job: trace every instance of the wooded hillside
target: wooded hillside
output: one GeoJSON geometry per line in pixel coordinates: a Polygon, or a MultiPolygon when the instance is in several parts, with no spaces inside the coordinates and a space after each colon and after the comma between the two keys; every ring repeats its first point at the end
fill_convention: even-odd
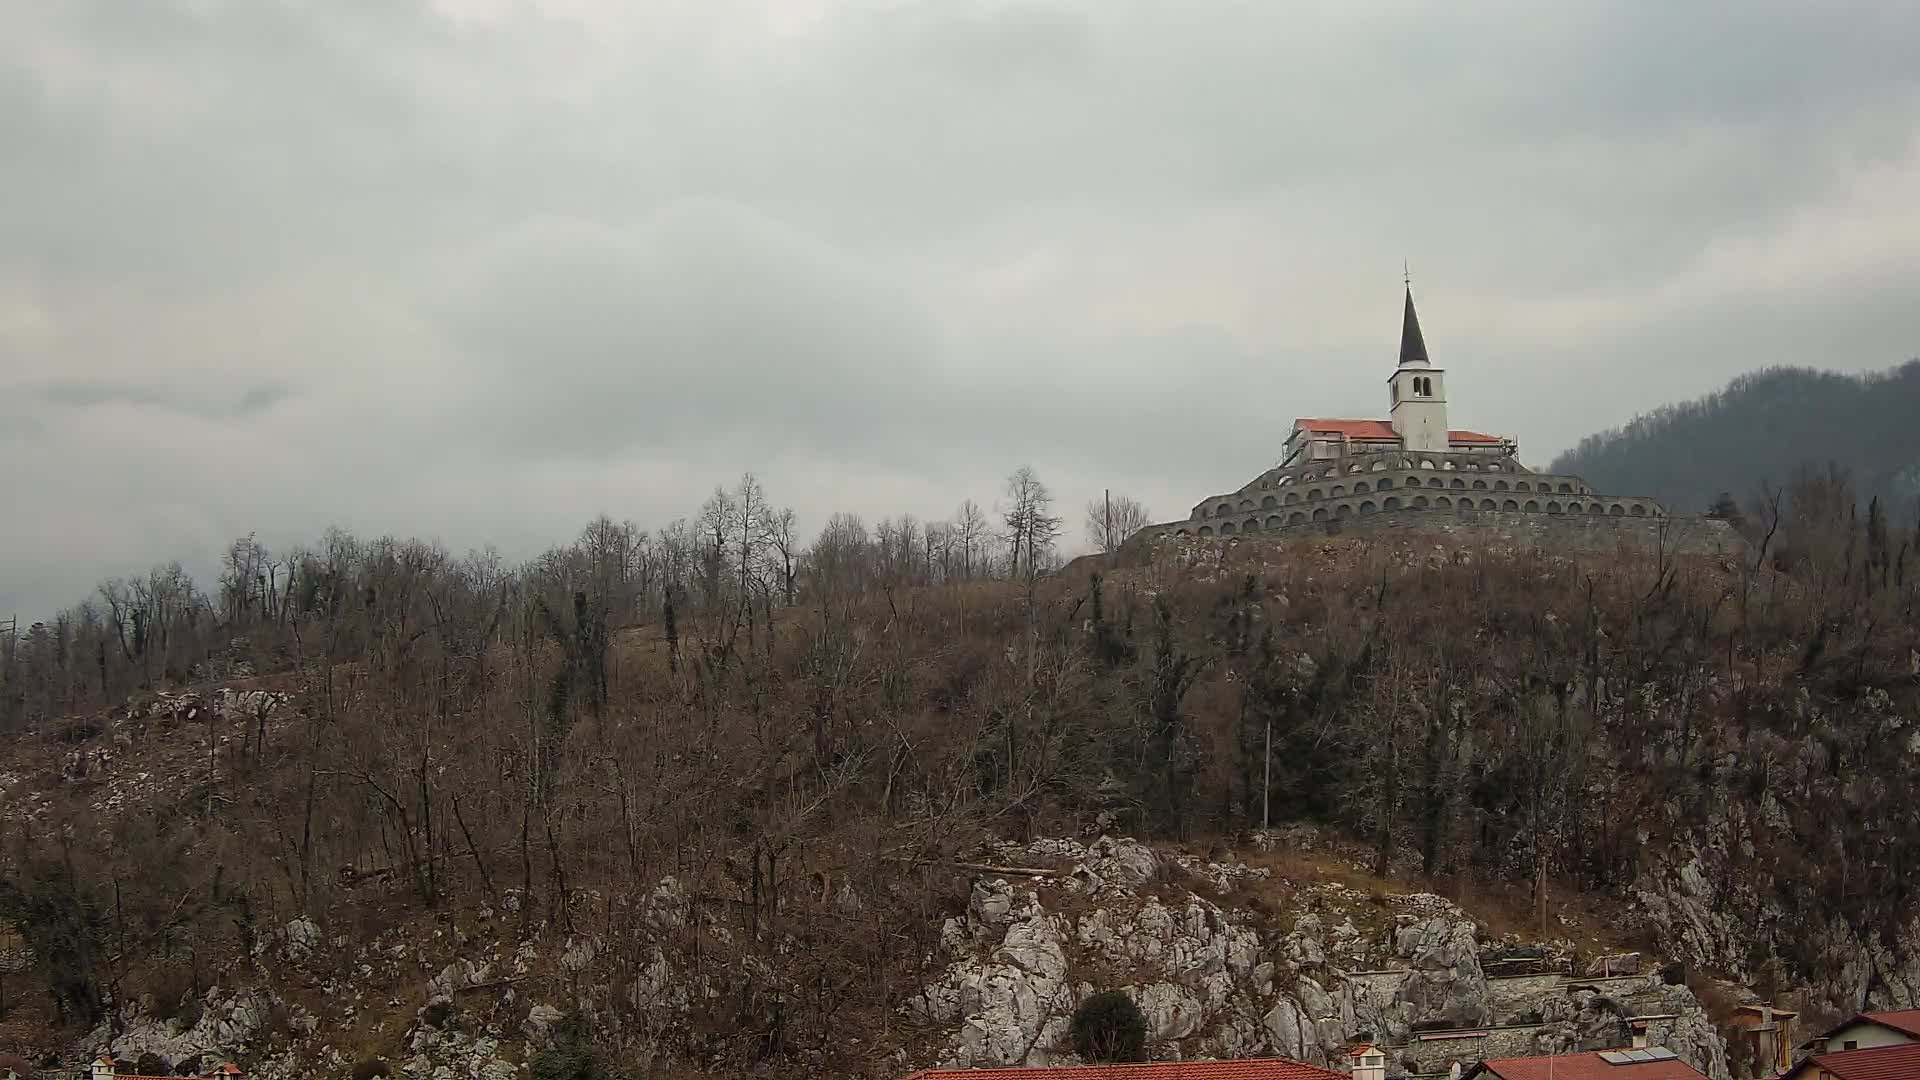
{"type": "Polygon", "coordinates": [[[1553,461],[1549,471],[1581,475],[1601,491],[1651,496],[1668,502],[1676,512],[1704,513],[1723,492],[1745,503],[1769,486],[1781,487],[1802,464],[1838,462],[1851,472],[1862,498],[1877,495],[1908,511],[1920,497],[1920,363],[1919,359],[1881,373],[1853,376],[1802,368],[1774,368],[1739,376],[1723,390],[1689,402],[1662,406],[1619,428],[1591,435],[1553,461]]]}
{"type": "Polygon", "coordinates": [[[1734,831],[1728,893],[1792,916],[1742,937],[1737,955],[1687,947],[1731,971],[1771,959],[1838,1009],[1859,1006],[1807,925],[1839,927],[1846,942],[1877,941],[1911,917],[1920,891],[1920,765],[1899,718],[1916,714],[1920,563],[1909,528],[1852,515],[1810,479],[1764,525],[1780,561],[1591,556],[1345,539],[1197,544],[1063,574],[1040,573],[1058,522],[1033,477],[1015,485],[989,560],[895,522],[873,533],[844,518],[800,550],[750,481],[662,539],[606,521],[522,569],[412,541],[360,541],[340,533],[284,558],[238,543],[215,597],[165,569],[27,634],[5,657],[11,743],[0,912],[33,948],[29,980],[75,1025],[140,992],[175,1008],[299,916],[323,917],[359,942],[436,913],[485,907],[532,936],[586,934],[615,945],[609,982],[569,990],[610,1022],[594,1037],[616,1058],[645,1053],[740,1067],[798,1052],[837,1071],[860,1057],[846,1031],[883,1031],[920,986],[942,919],[965,905],[947,868],[988,838],[1071,835],[1091,825],[1149,837],[1242,837],[1269,816],[1335,827],[1369,846],[1376,869],[1416,875],[1447,893],[1487,882],[1526,897],[1548,884],[1624,895],[1658,865],[1687,859],[1707,825],[1734,831]],[[687,929],[640,947],[635,913],[667,875],[686,893],[687,929]],[[286,692],[287,707],[243,716],[180,697],[222,684],[286,692]],[[678,982],[723,988],[711,996],[635,1005],[655,952],[667,948],[678,982]]]}

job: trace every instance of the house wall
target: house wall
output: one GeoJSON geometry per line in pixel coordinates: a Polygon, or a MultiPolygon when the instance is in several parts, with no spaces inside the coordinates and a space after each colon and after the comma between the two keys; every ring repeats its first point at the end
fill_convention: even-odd
{"type": "Polygon", "coordinates": [[[1875,1024],[1856,1024],[1834,1031],[1828,1040],[1827,1047],[1830,1052],[1848,1049],[1868,1049],[1903,1044],[1916,1041],[1913,1037],[1875,1024]],[[1848,1042],[1855,1042],[1858,1046],[1848,1047],[1848,1042]]]}

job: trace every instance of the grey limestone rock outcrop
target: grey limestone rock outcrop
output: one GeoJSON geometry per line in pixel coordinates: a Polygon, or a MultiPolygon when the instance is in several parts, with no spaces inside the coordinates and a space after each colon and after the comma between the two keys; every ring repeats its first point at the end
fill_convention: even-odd
{"type": "MultiPolygon", "coordinates": [[[[965,913],[947,921],[941,937],[947,967],[907,1007],[917,1019],[950,1029],[947,1051],[936,1063],[977,1067],[1074,1061],[1068,1029],[1075,1006],[1097,990],[1120,989],[1141,1006],[1158,1057],[1283,1056],[1321,1064],[1335,1063],[1350,1038],[1363,1031],[1395,1047],[1396,1067],[1433,1065],[1444,1074],[1450,1062],[1499,1053],[1529,1053],[1626,1043],[1626,1016],[1665,1015],[1656,1036],[1715,1080],[1728,1077],[1724,1046],[1692,992],[1644,973],[1569,980],[1563,975],[1489,978],[1475,926],[1448,902],[1422,894],[1385,898],[1390,923],[1366,932],[1339,910],[1300,913],[1285,933],[1259,930],[1260,919],[1196,894],[1169,893],[1163,858],[1133,841],[1101,839],[1087,845],[1058,840],[1050,855],[1075,859],[1068,871],[1026,884],[991,875],[974,881],[965,913]],[[1443,1027],[1457,1032],[1439,1040],[1424,1034],[1443,1027]]],[[[1241,878],[1246,872],[1204,864],[1203,883],[1241,878]]],[[[1371,897],[1327,887],[1343,904],[1372,905],[1371,897]]]]}
{"type": "Polygon", "coordinates": [[[1479,962],[1477,937],[1473,923],[1435,918],[1397,928],[1394,934],[1394,952],[1406,961],[1410,971],[1398,994],[1411,1009],[1413,1023],[1441,1023],[1462,1028],[1488,1022],[1487,983],[1479,962]]]}
{"type": "Polygon", "coordinates": [[[150,1052],[175,1063],[201,1054],[225,1058],[239,1056],[263,1037],[270,1016],[282,1003],[269,993],[251,990],[229,992],[213,987],[201,1000],[200,1015],[192,1025],[145,1016],[124,1017],[117,1033],[104,1023],[89,1036],[94,1052],[104,1052],[129,1060],[150,1052]]]}

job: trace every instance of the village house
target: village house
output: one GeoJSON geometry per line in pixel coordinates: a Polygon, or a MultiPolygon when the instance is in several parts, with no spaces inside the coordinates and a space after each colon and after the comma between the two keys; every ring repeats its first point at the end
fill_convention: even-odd
{"type": "Polygon", "coordinates": [[[1283,1058],[1161,1062],[1152,1063],[924,1070],[910,1075],[906,1080],[1384,1080],[1384,1058],[1376,1053],[1379,1071],[1371,1074],[1361,1072],[1359,1065],[1351,1075],[1283,1058]]]}
{"type": "MultiPolygon", "coordinates": [[[[179,1080],[178,1077],[147,1076],[136,1072],[122,1071],[120,1063],[110,1055],[102,1055],[94,1060],[81,1075],[82,1080],[179,1080]]],[[[206,1074],[207,1080],[246,1080],[245,1071],[231,1061],[221,1064],[206,1074]]]]}
{"type": "Polygon", "coordinates": [[[1664,1048],[1642,1048],[1545,1056],[1497,1058],[1483,1061],[1464,1074],[1463,1080],[1623,1080],[1706,1080],[1705,1076],[1664,1048]]]}
{"type": "Polygon", "coordinates": [[[1776,1007],[1767,1001],[1739,1005],[1730,1021],[1730,1050],[1744,1045],[1745,1058],[1761,1070],[1757,1075],[1778,1076],[1792,1067],[1794,1054],[1793,1022],[1798,1016],[1797,1012],[1776,1007]]]}
{"type": "Polygon", "coordinates": [[[1863,1012],[1809,1041],[1804,1048],[1814,1055],[1835,1051],[1864,1050],[1920,1042],[1920,1009],[1863,1012]]]}
{"type": "Polygon", "coordinates": [[[1868,1049],[1842,1050],[1815,1054],[1802,1062],[1783,1076],[1781,1080],[1913,1080],[1920,1077],[1920,1040],[1868,1049]]]}

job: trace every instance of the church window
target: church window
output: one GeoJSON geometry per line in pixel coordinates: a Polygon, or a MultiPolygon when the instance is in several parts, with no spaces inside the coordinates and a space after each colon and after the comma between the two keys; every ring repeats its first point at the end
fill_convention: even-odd
{"type": "Polygon", "coordinates": [[[1262,500],[1261,504],[1263,508],[1270,508],[1277,505],[1277,500],[1275,496],[1271,495],[1266,495],[1262,500]]]}
{"type": "Polygon", "coordinates": [[[1488,486],[1487,481],[1477,479],[1472,483],[1472,487],[1477,490],[1485,490],[1488,486]]]}
{"type": "Polygon", "coordinates": [[[1644,506],[1640,504],[1633,504],[1630,509],[1631,516],[1645,516],[1646,511],[1644,506]]]}
{"type": "Polygon", "coordinates": [[[1328,513],[1324,507],[1313,511],[1312,516],[1312,520],[1317,521],[1323,521],[1327,519],[1328,513]]]}
{"type": "Polygon", "coordinates": [[[1383,508],[1387,510],[1392,510],[1400,508],[1401,504],[1401,500],[1397,497],[1387,497],[1383,503],[1383,508]]]}
{"type": "Polygon", "coordinates": [[[1392,488],[1394,485],[1391,477],[1383,477],[1376,482],[1376,490],[1382,490],[1392,488]]]}
{"type": "Polygon", "coordinates": [[[1354,486],[1354,491],[1356,494],[1361,493],[1365,493],[1369,491],[1369,484],[1365,481],[1359,481],[1354,486]]]}
{"type": "Polygon", "coordinates": [[[1429,505],[1429,500],[1425,495],[1415,496],[1412,503],[1412,507],[1416,509],[1426,509],[1429,505]]]}
{"type": "Polygon", "coordinates": [[[1494,485],[1495,489],[1504,491],[1510,489],[1506,480],[1497,480],[1494,485]]]}
{"type": "Polygon", "coordinates": [[[1431,470],[1435,469],[1436,465],[1433,461],[1426,459],[1422,459],[1419,463],[1419,467],[1424,469],[1431,470]]]}
{"type": "Polygon", "coordinates": [[[1305,523],[1307,517],[1303,512],[1295,511],[1289,515],[1288,522],[1289,525],[1296,525],[1305,523]]]}
{"type": "Polygon", "coordinates": [[[1616,503],[1611,506],[1609,512],[1611,516],[1624,516],[1624,507],[1620,504],[1616,503]]]}
{"type": "Polygon", "coordinates": [[[1299,500],[1299,492],[1289,492],[1284,495],[1284,502],[1287,504],[1293,504],[1299,500]]]}
{"type": "Polygon", "coordinates": [[[1349,474],[1364,472],[1363,466],[1357,463],[1350,466],[1347,470],[1349,474]]]}
{"type": "Polygon", "coordinates": [[[1524,510],[1531,512],[1539,512],[1541,508],[1539,503],[1535,500],[1529,500],[1525,503],[1524,510]]]}
{"type": "Polygon", "coordinates": [[[1520,509],[1519,505],[1515,500],[1509,499],[1504,501],[1502,509],[1509,511],[1516,511],[1520,509]]]}
{"type": "Polygon", "coordinates": [[[1562,482],[1557,486],[1560,493],[1572,493],[1573,489],[1571,484],[1562,482]]]}
{"type": "Polygon", "coordinates": [[[1276,514],[1268,517],[1266,521],[1266,527],[1270,529],[1278,529],[1283,527],[1283,522],[1282,517],[1276,514]]]}
{"type": "Polygon", "coordinates": [[[1436,505],[1441,508],[1446,509],[1451,509],[1453,505],[1451,497],[1446,496],[1439,496],[1436,500],[1436,505]]]}
{"type": "Polygon", "coordinates": [[[1244,510],[1253,509],[1255,504],[1251,498],[1241,500],[1240,509],[1244,510]]]}
{"type": "Polygon", "coordinates": [[[1233,508],[1230,503],[1221,503],[1217,508],[1217,514],[1222,515],[1232,514],[1233,508]]]}
{"type": "Polygon", "coordinates": [[[1519,481],[1514,484],[1516,490],[1521,491],[1526,491],[1530,490],[1529,485],[1526,481],[1519,481]]]}
{"type": "Polygon", "coordinates": [[[1234,535],[1236,531],[1236,525],[1232,522],[1223,522],[1220,528],[1221,535],[1234,535]]]}
{"type": "Polygon", "coordinates": [[[1389,463],[1384,459],[1378,459],[1370,466],[1370,470],[1376,472],[1384,471],[1389,467],[1389,463]]]}
{"type": "Polygon", "coordinates": [[[1358,510],[1362,514],[1370,514],[1375,512],[1377,508],[1373,501],[1369,500],[1361,503],[1358,510]]]}
{"type": "Polygon", "coordinates": [[[1483,499],[1480,504],[1480,509],[1490,511],[1498,508],[1493,499],[1483,499]]]}
{"type": "Polygon", "coordinates": [[[1467,486],[1465,481],[1459,478],[1454,478],[1451,484],[1451,487],[1457,489],[1463,489],[1467,486]]]}
{"type": "Polygon", "coordinates": [[[1321,489],[1316,488],[1309,491],[1307,497],[1311,500],[1316,500],[1323,497],[1323,493],[1321,489]]]}
{"type": "Polygon", "coordinates": [[[1352,504],[1343,503],[1336,506],[1335,513],[1335,518],[1343,518],[1352,514],[1352,504]]]}
{"type": "Polygon", "coordinates": [[[1335,485],[1330,492],[1330,497],[1339,497],[1347,493],[1343,485],[1335,485]]]}
{"type": "Polygon", "coordinates": [[[1447,484],[1442,478],[1436,477],[1428,479],[1427,486],[1431,488],[1444,488],[1447,484]]]}
{"type": "Polygon", "coordinates": [[[1562,513],[1562,505],[1557,501],[1550,501],[1547,505],[1546,509],[1549,514],[1558,514],[1562,513]]]}
{"type": "Polygon", "coordinates": [[[1244,523],[1242,531],[1248,533],[1257,532],[1260,528],[1260,524],[1258,518],[1250,518],[1244,523]]]}
{"type": "Polygon", "coordinates": [[[1214,530],[1209,526],[1202,526],[1198,531],[1198,535],[1201,537],[1210,537],[1214,535],[1214,530]]]}

